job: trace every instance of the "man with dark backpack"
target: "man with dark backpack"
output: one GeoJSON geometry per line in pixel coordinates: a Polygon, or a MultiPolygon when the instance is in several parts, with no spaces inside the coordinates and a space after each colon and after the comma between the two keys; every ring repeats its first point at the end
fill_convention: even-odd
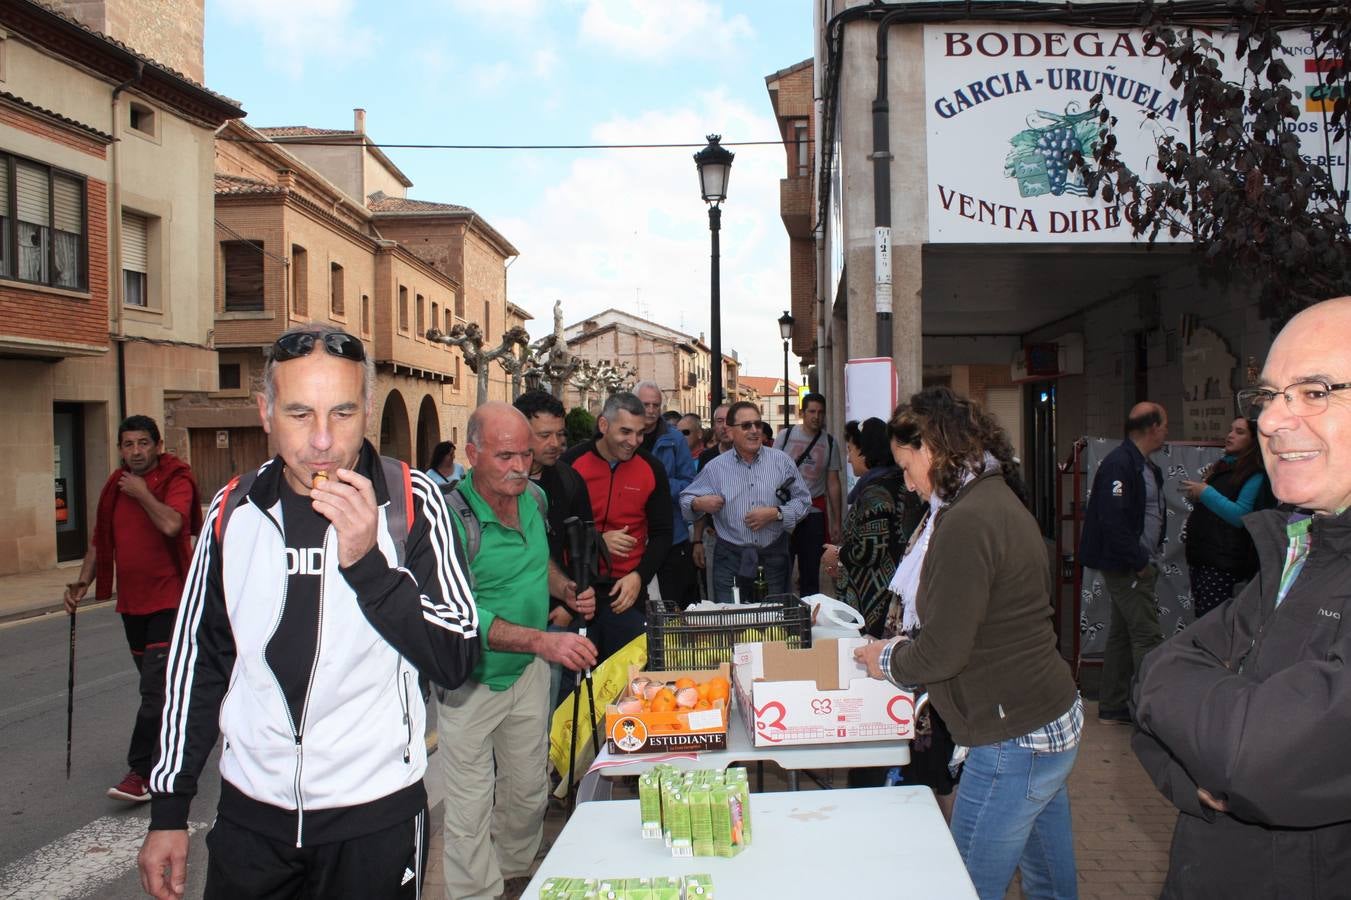
{"type": "Polygon", "coordinates": [[[181,898],[185,887],[189,807],[208,756],[222,736],[220,806],[209,836],[205,897],[357,896],[390,899],[420,897],[428,841],[424,712],[419,677],[453,688],[466,679],[480,657],[480,622],[440,489],[423,474],[379,455],[364,436],[371,420],[374,365],[360,339],[327,325],[312,323],[286,331],[267,352],[259,413],[279,455],[221,490],[212,503],[192,561],[167,659],[166,698],[151,781],[151,826],[138,860],[143,885],[156,898],[181,898]]]}
{"type": "Polygon", "coordinates": [[[818,593],[821,558],[825,544],[841,533],[843,455],[833,437],[824,430],[825,398],[821,393],[809,392],[802,397],[800,426],[789,425],[779,433],[774,442],[774,447],[789,455],[794,461],[812,496],[812,510],[794,529],[790,542],[790,553],[797,564],[800,596],[807,596],[818,593]]]}
{"type": "MultiPolygon", "coordinates": [[[[550,558],[564,572],[571,571],[566,555],[566,520],[575,516],[581,523],[590,522],[592,515],[586,484],[571,466],[559,462],[567,446],[565,412],[562,402],[546,391],[537,389],[524,393],[512,403],[527,419],[533,456],[530,472],[531,483],[539,489],[547,500],[550,558]]],[[[573,630],[575,616],[560,597],[551,596],[548,628],[554,631],[573,630]]],[[[552,667],[550,698],[555,707],[562,698],[563,682],[561,666],[556,664],[552,667]]]]}
{"type": "Polygon", "coordinates": [[[493,898],[517,887],[506,882],[527,878],[541,842],[548,794],[547,768],[550,662],[578,672],[596,663],[595,647],[579,634],[546,631],[550,595],[560,596],[573,611],[588,617],[595,612],[595,593],[588,589],[578,597],[575,586],[550,559],[545,524],[547,516],[538,487],[529,481],[532,453],[527,422],[518,409],[498,401],[478,407],[468,421],[466,452],[471,468],[455,489],[454,527],[466,550],[485,649],[469,680],[438,698],[439,768],[445,783],[444,876],[448,895],[457,898],[493,898]]]}

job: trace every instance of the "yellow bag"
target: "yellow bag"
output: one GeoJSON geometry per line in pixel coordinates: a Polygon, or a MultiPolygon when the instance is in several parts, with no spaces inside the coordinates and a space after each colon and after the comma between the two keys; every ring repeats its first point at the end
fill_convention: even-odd
{"type": "MultiPolygon", "coordinates": [[[[580,687],[581,692],[578,710],[576,740],[576,773],[583,776],[594,760],[591,738],[598,719],[603,722],[606,706],[616,700],[626,688],[630,664],[643,668],[647,661],[646,635],[639,635],[626,646],[613,654],[593,670],[592,676],[595,700],[598,708],[593,714],[584,683],[580,687]]],[[[560,797],[566,796],[570,782],[580,780],[579,776],[571,779],[568,769],[570,749],[569,741],[573,738],[573,693],[566,696],[553,715],[550,730],[550,746],[549,757],[552,768],[560,774],[561,780],[555,794],[560,797]]],[[[574,673],[564,671],[565,679],[574,673]]]]}

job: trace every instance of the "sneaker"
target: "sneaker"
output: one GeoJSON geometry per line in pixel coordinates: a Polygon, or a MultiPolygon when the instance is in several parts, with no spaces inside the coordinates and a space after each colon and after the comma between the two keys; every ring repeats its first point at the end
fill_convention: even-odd
{"type": "Polygon", "coordinates": [[[1132,725],[1133,721],[1128,710],[1102,707],[1098,713],[1098,720],[1101,724],[1112,725],[1132,725]]]}
{"type": "Polygon", "coordinates": [[[147,781],[134,771],[129,771],[117,785],[107,790],[106,795],[110,798],[135,803],[148,802],[151,798],[150,792],[147,781]]]}

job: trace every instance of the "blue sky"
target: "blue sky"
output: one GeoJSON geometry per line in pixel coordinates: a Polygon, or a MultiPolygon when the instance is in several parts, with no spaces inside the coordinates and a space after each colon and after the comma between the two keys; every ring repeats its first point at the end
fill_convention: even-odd
{"type": "MultiPolygon", "coordinates": [[[[699,143],[716,131],[728,142],[778,139],[764,77],[811,55],[811,0],[228,0],[206,0],[206,78],[209,86],[242,102],[250,124],[352,128],[352,108],[366,108],[368,135],[382,143],[494,144],[699,143]]],[[[470,205],[522,251],[509,272],[509,296],[537,316],[533,335],[551,328],[551,304],[561,298],[567,323],[612,305],[695,334],[708,329],[708,227],[692,159],[693,149],[548,151],[459,151],[392,148],[386,151],[414,183],[409,197],[470,205]]],[[[722,230],[723,346],[739,351],[746,374],[772,375],[783,367],[776,319],[788,305],[788,240],[778,214],[778,182],[787,171],[781,146],[737,147],[722,230]]]]}

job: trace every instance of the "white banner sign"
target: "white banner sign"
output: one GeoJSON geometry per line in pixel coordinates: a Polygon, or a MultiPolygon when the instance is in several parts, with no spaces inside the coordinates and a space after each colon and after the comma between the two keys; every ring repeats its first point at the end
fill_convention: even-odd
{"type": "MultiPolygon", "coordinates": [[[[1090,108],[1091,97],[1101,92],[1104,106],[1118,120],[1115,130],[1122,161],[1147,179],[1152,174],[1158,136],[1169,131],[1189,143],[1186,109],[1181,106],[1181,91],[1170,86],[1172,70],[1158,47],[1146,48],[1143,31],[1063,28],[1047,23],[1014,26],[947,23],[925,27],[925,63],[929,237],[935,243],[1074,242],[1124,242],[1134,240],[1119,207],[1088,196],[1079,173],[1068,171],[1067,162],[1076,149],[1090,159],[1100,131],[1096,115],[1090,108]]],[[[1286,33],[1287,63],[1294,74],[1292,86],[1303,94],[1294,128],[1309,159],[1330,169],[1338,186],[1346,174],[1345,146],[1328,147],[1319,79],[1306,34],[1286,33]]],[[[1215,36],[1237,81],[1243,65],[1234,59],[1231,39],[1215,36]]]]}

